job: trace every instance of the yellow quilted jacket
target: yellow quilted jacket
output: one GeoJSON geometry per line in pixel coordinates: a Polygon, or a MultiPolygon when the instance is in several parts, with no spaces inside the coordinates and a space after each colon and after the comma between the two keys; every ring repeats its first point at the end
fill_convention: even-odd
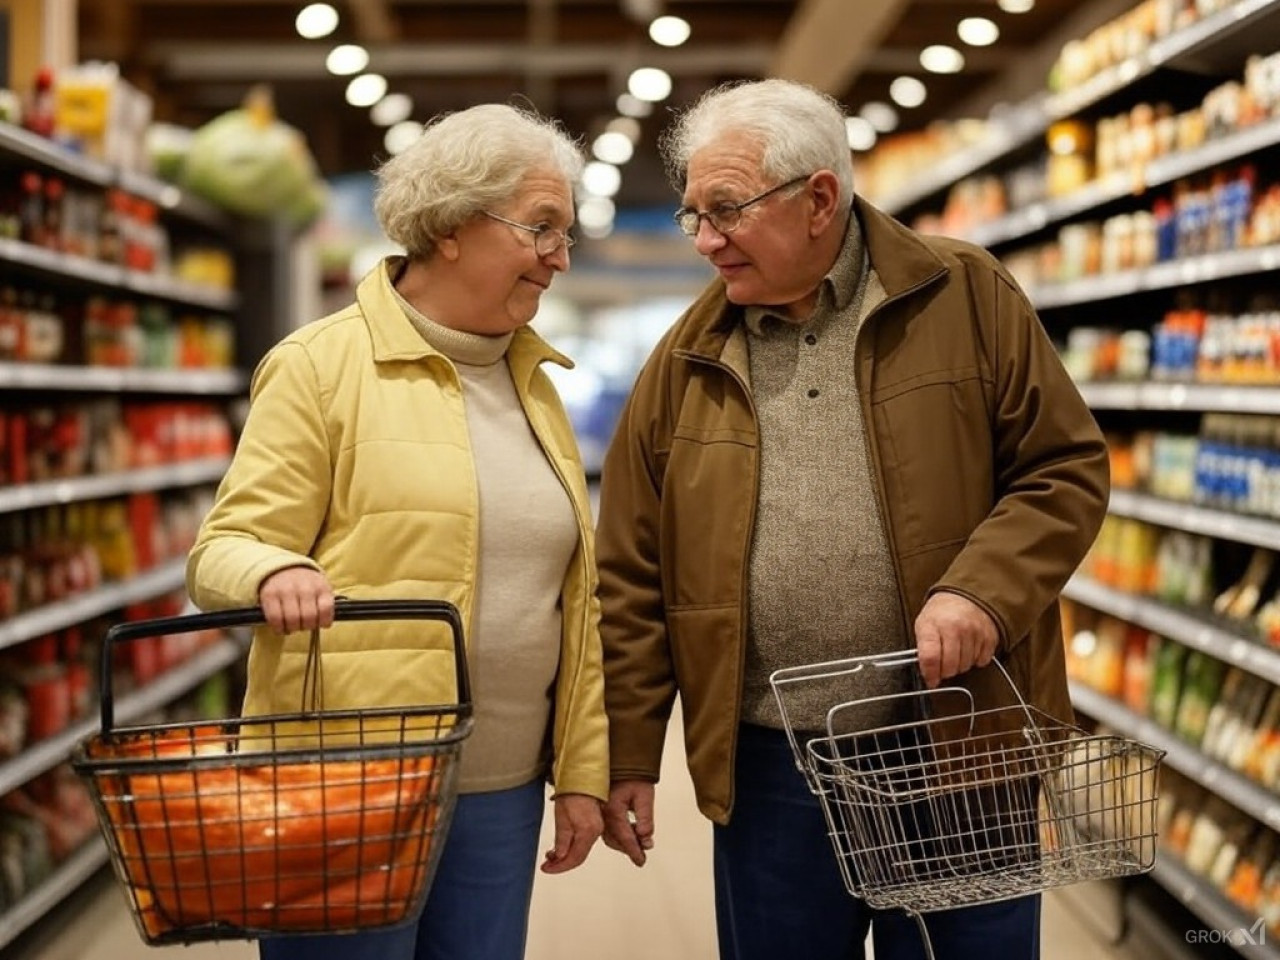
{"type": "MultiPolygon", "coordinates": [[[[186,585],[202,610],[254,605],[263,579],[284,568],[305,563],[323,570],[339,595],[352,599],[441,599],[453,602],[470,625],[478,563],[478,495],[460,382],[451,361],[428,345],[411,325],[394,297],[385,261],[360,282],[355,303],[292,334],[269,352],[254,375],[249,414],[235,457],[189,557],[186,585]]],[[[608,763],[592,529],[586,482],[573,431],[541,362],[569,363],[531,330],[523,327],[514,336],[508,355],[513,381],[533,431],[574,504],[580,539],[562,586],[563,630],[554,705],[552,778],[557,792],[608,796],[608,763]]],[[[456,699],[451,639],[446,627],[427,621],[341,622],[323,634],[325,709],[449,703],[456,699]]],[[[250,653],[245,716],[299,711],[308,634],[279,635],[260,627],[250,653]]]]}

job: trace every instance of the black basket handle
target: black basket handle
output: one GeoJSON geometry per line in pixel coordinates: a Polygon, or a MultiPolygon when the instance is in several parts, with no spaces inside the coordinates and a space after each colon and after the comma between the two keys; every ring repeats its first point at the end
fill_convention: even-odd
{"type": "MultiPolygon", "coordinates": [[[[114,702],[112,682],[112,645],[118,642],[199,630],[222,629],[266,623],[261,607],[254,606],[187,615],[128,622],[115,625],[105,634],[100,664],[101,734],[109,734],[114,727],[114,702]]],[[[442,621],[450,626],[454,646],[457,698],[459,704],[470,705],[471,697],[461,615],[451,602],[439,600],[353,600],[339,599],[335,602],[334,621],[419,619],[442,621]]]]}

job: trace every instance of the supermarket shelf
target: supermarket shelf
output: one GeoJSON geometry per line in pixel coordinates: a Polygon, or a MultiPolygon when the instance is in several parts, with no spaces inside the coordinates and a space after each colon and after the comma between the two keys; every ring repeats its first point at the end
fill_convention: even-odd
{"type": "Polygon", "coordinates": [[[982,141],[969,148],[943,157],[925,173],[914,179],[910,187],[885,197],[877,206],[894,216],[918,203],[951,187],[954,183],[979,171],[1041,137],[1047,129],[1050,121],[1044,105],[1045,95],[1038,95],[1011,110],[1010,115],[998,124],[993,124],[982,141]]]}
{"type": "Polygon", "coordinates": [[[199,307],[221,311],[231,311],[237,306],[238,298],[234,292],[211,287],[204,287],[167,276],[131,270],[85,257],[65,253],[7,238],[0,238],[0,260],[63,277],[199,307]]]}
{"type": "Polygon", "coordinates": [[[0,486],[0,514],[54,504],[63,504],[129,493],[216,482],[222,479],[230,463],[230,457],[216,457],[159,466],[151,468],[13,486],[0,486]]]}
{"type": "MultiPolygon", "coordinates": [[[[242,658],[244,654],[244,639],[228,639],[200,650],[189,659],[164,672],[155,680],[136,691],[120,697],[114,706],[117,726],[132,723],[166,704],[242,658]]],[[[80,742],[96,733],[99,728],[98,716],[95,712],[90,718],[83,720],[54,736],[41,741],[0,766],[0,797],[68,759],[80,742]]]]}
{"type": "Polygon", "coordinates": [[[6,946],[68,895],[73,892],[109,861],[107,848],[101,836],[95,835],[53,871],[43,883],[17,903],[0,913],[0,948],[6,946]]]}
{"type": "Polygon", "coordinates": [[[988,247],[1023,238],[1047,226],[1133,193],[1132,181],[1121,175],[1116,175],[1101,181],[1096,181],[1068,195],[1031,204],[998,219],[976,226],[965,233],[964,238],[979,245],[988,247]]]}
{"type": "Polygon", "coordinates": [[[1077,388],[1088,405],[1093,409],[1154,410],[1184,410],[1191,411],[1280,414],[1280,387],[1260,385],[1241,386],[1209,383],[1194,383],[1099,381],[1078,383],[1077,388]]]}
{"type": "Polygon", "coordinates": [[[0,649],[73,625],[118,608],[157,597],[184,585],[186,561],[184,557],[166,563],[119,583],[110,584],[59,603],[47,605],[13,617],[0,624],[0,649]]]}
{"type": "Polygon", "coordinates": [[[1271,548],[1280,543],[1280,521],[1248,516],[1230,511],[1213,509],[1179,501],[1168,500],[1131,490],[1112,489],[1107,512],[1157,525],[1212,537],[1271,548]]]}
{"type": "Polygon", "coordinates": [[[1031,302],[1040,310],[1113,299],[1137,293],[1178,287],[1232,277],[1264,273],[1280,269],[1280,244],[1261,247],[1227,251],[1158,264],[1145,268],[1086,277],[1067,282],[1038,285],[1027,290],[1031,302]]]}
{"type": "Polygon", "coordinates": [[[104,187],[117,186],[131,194],[150,200],[170,214],[219,232],[229,232],[233,222],[226,213],[169,183],[138,173],[118,170],[113,166],[75,152],[15,125],[0,122],[0,152],[21,157],[32,162],[86,182],[104,187]]]}
{"type": "Polygon", "coordinates": [[[117,184],[127,192],[151,201],[161,207],[169,214],[175,214],[188,221],[199,224],[217,232],[226,233],[232,229],[232,218],[223,211],[167,182],[128,171],[121,171],[117,184]]]}
{"type": "Polygon", "coordinates": [[[116,176],[115,169],[106,164],[72,152],[45,138],[12,124],[0,122],[0,152],[11,154],[95,185],[106,187],[115,184],[116,176]]]}
{"type": "MultiPolygon", "coordinates": [[[[1026,237],[1052,224],[1061,222],[1119,199],[1140,193],[1131,178],[1122,174],[1115,174],[1103,180],[1093,182],[1067,195],[1031,204],[997,219],[976,226],[964,234],[965,238],[979,245],[990,247],[1026,237]]],[[[1175,181],[1249,155],[1280,143],[1280,120],[1270,120],[1191,150],[1154,159],[1147,167],[1141,186],[1148,189],[1175,181]]]]}
{"type": "MultiPolygon", "coordinates": [[[[989,166],[1042,136],[1051,123],[1086,109],[1163,66],[1197,66],[1215,58],[1214,47],[1236,44],[1243,31],[1266,21],[1270,29],[1271,19],[1280,13],[1280,0],[1240,0],[1236,3],[1152,44],[1142,56],[1130,59],[1107,70],[1069,92],[1053,95],[1036,95],[1012,109],[1006,122],[992,124],[990,135],[981,142],[942,160],[925,175],[915,179],[911,187],[883,198],[877,205],[894,215],[951,187],[955,182],[989,166]]],[[[1225,59],[1244,61],[1238,50],[1232,50],[1225,59]]]]}
{"type": "Polygon", "coordinates": [[[1077,574],[1067,583],[1062,596],[1098,611],[1147,629],[1274,683],[1280,686],[1280,652],[1264,645],[1243,634],[1218,625],[1189,612],[1152,599],[1114,589],[1077,574]]]}
{"type": "Polygon", "coordinates": [[[1072,682],[1070,689],[1072,702],[1077,709],[1103,723],[1118,733],[1138,740],[1166,752],[1165,763],[1230,803],[1243,812],[1273,829],[1280,828],[1280,807],[1273,792],[1204,754],[1169,731],[1150,720],[1135,713],[1122,704],[1083,685],[1072,682]]]}
{"type": "Polygon", "coordinates": [[[0,363],[0,389],[30,389],[108,392],[150,392],[195,395],[228,395],[242,392],[248,386],[248,376],[239,370],[227,369],[162,369],[68,366],[14,363],[0,363]]]}
{"type": "Polygon", "coordinates": [[[1203,922],[1207,929],[1224,935],[1226,942],[1251,960],[1280,960],[1280,950],[1254,929],[1260,918],[1245,912],[1199,876],[1193,873],[1173,855],[1161,850],[1157,857],[1151,876],[1203,922]]]}

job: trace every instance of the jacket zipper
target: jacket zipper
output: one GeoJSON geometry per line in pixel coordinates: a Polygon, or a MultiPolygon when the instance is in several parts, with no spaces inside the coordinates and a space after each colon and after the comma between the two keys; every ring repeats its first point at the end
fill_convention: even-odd
{"type": "MultiPolygon", "coordinates": [[[[746,383],[734,369],[721,361],[681,349],[673,350],[673,355],[727,374],[739,387],[748,401],[757,435],[754,457],[754,473],[752,480],[755,490],[749,501],[749,512],[746,525],[747,537],[746,549],[740,568],[740,634],[738,672],[739,684],[734,701],[734,714],[730,734],[730,757],[736,757],[737,735],[741,721],[742,683],[745,672],[745,663],[747,642],[749,573],[749,560],[754,534],[754,525],[757,512],[760,461],[759,440],[759,421],[754,398],[746,383]]],[[[728,799],[725,810],[726,817],[732,810],[735,799],[735,777],[730,769],[728,799]]]]}

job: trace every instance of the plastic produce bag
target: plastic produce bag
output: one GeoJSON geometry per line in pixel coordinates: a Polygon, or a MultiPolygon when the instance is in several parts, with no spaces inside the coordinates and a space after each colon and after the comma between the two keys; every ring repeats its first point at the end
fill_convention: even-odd
{"type": "Polygon", "coordinates": [[[219,116],[195,131],[183,170],[184,187],[218,206],[251,217],[280,217],[297,226],[305,226],[317,216],[326,202],[326,188],[317,174],[315,163],[300,132],[277,119],[269,91],[264,87],[255,87],[248,95],[243,106],[219,116]]]}

